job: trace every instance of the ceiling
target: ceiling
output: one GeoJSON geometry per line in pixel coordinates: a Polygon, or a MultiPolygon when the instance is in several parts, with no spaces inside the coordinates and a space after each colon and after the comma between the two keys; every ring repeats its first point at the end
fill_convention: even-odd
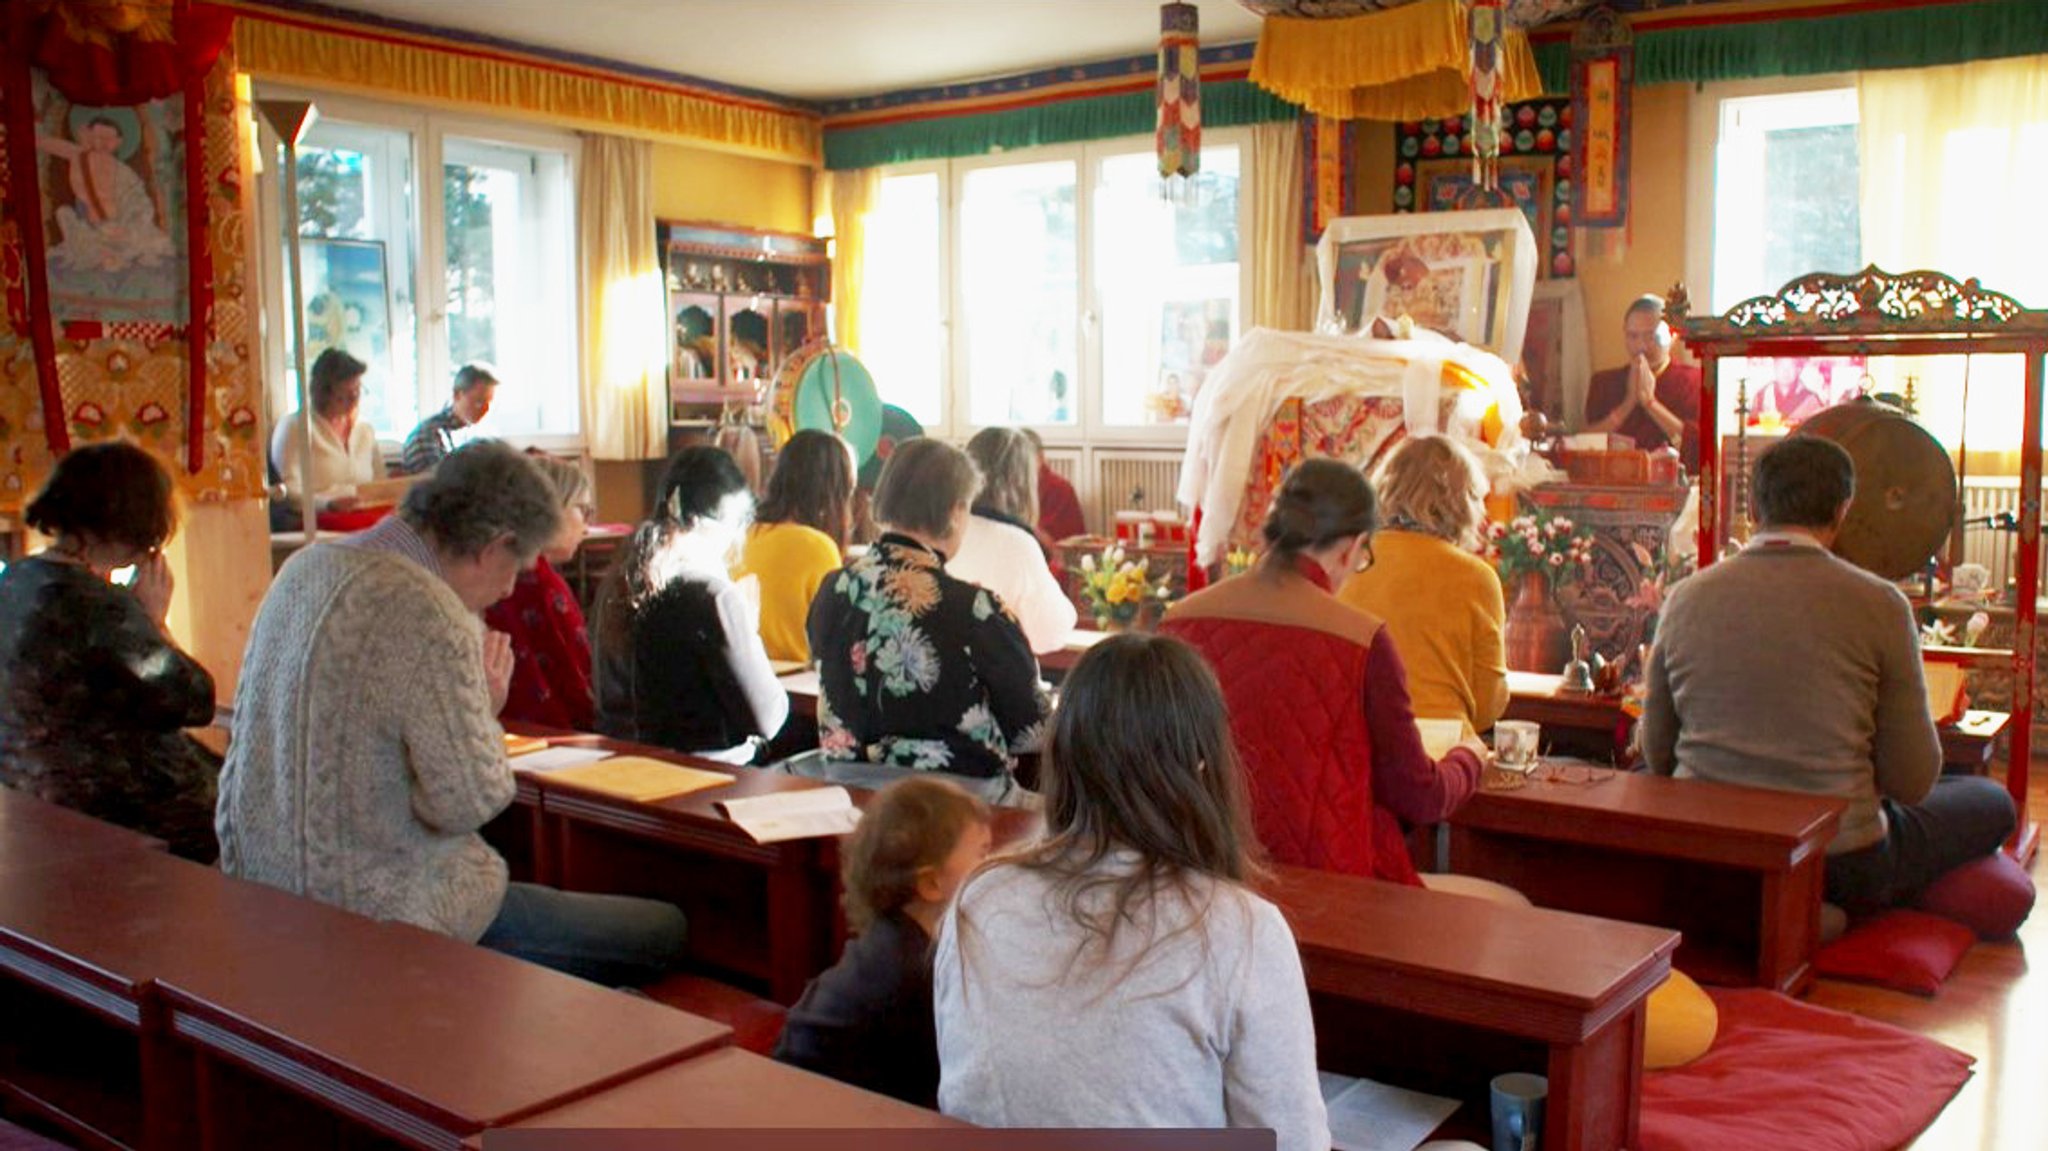
{"type": "MultiPolygon", "coordinates": [[[[326,6],[686,75],[809,101],[820,101],[1013,74],[1046,67],[1147,53],[1157,49],[1159,0],[576,0],[326,0],[326,6]]],[[[1261,20],[1236,0],[1194,0],[1200,10],[1201,38],[1206,43],[1243,42],[1257,38],[1261,20]]]]}

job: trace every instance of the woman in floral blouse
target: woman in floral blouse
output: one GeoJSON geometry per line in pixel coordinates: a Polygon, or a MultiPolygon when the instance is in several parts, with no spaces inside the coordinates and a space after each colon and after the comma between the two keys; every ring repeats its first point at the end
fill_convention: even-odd
{"type": "Polygon", "coordinates": [[[971,461],[960,450],[935,439],[916,439],[897,447],[878,482],[873,509],[884,533],[867,553],[828,579],[811,607],[807,634],[821,674],[820,743],[828,761],[870,768],[835,773],[850,782],[876,783],[916,770],[959,776],[990,799],[1003,800],[1016,788],[1009,772],[1016,752],[1035,749],[1050,708],[1039,682],[1037,663],[1018,623],[992,592],[947,575],[943,565],[961,541],[980,480],[971,461]]]}
{"type": "Polygon", "coordinates": [[[160,549],[177,527],[170,476],[151,455],[130,443],[83,446],[64,457],[26,511],[27,525],[55,539],[47,550],[9,566],[0,580],[0,784],[164,840],[181,856],[210,863],[218,854],[213,821],[219,761],[180,730],[209,723],[214,715],[214,684],[208,672],[167,637],[162,629],[174,582],[160,549]],[[110,572],[128,566],[136,573],[128,588],[110,583],[110,572]]]}
{"type": "Polygon", "coordinates": [[[485,611],[486,626],[511,638],[515,662],[510,689],[499,719],[581,731],[595,731],[591,655],[584,612],[556,566],[571,562],[583,541],[594,513],[594,497],[588,477],[577,464],[531,450],[529,455],[549,481],[563,508],[562,531],[542,552],[533,571],[520,575],[512,594],[485,611]]]}

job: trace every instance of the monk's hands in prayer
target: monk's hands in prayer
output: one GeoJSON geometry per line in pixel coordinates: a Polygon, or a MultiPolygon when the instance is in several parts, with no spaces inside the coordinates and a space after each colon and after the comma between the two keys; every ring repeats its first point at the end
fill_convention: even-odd
{"type": "Polygon", "coordinates": [[[505,633],[492,630],[485,633],[483,645],[483,662],[494,716],[501,712],[507,701],[515,661],[510,637],[505,633]]]}
{"type": "Polygon", "coordinates": [[[1656,401],[1656,374],[1651,368],[1645,355],[1639,354],[1632,359],[1630,370],[1630,390],[1637,403],[1645,407],[1653,405],[1656,401]]]}
{"type": "Polygon", "coordinates": [[[135,563],[131,590],[151,618],[160,625],[165,622],[174,587],[174,579],[168,564],[160,552],[152,551],[135,563]]]}

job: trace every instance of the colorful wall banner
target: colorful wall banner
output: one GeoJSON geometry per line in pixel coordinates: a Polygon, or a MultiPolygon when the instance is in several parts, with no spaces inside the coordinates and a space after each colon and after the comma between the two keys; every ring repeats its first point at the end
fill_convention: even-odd
{"type": "Polygon", "coordinates": [[[1627,25],[1610,9],[1600,8],[1588,14],[1575,35],[1571,97],[1572,117],[1578,133],[1579,175],[1572,200],[1574,222],[1581,228],[1616,228],[1626,226],[1629,203],[1628,189],[1633,81],[1633,37],[1627,25]]]}

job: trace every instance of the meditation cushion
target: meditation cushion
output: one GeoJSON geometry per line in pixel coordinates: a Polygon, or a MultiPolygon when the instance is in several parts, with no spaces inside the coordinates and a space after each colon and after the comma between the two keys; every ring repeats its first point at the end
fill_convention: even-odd
{"type": "Polygon", "coordinates": [[[1718,1009],[1720,1028],[1713,1050],[1687,1066],[1644,1074],[1637,1151],[1729,1151],[1733,1149],[1795,1148],[1799,1151],[1885,1151],[1906,1145],[1936,1117],[1969,1076],[1973,1058],[1926,1037],[1835,1010],[1813,1006],[1761,989],[1718,989],[1708,992],[1718,1009]]]}
{"type": "Polygon", "coordinates": [[[1982,939],[2003,939],[2012,936],[2029,915],[2035,901],[2035,887],[2028,872],[2002,850],[1987,857],[1956,868],[1931,885],[1920,899],[1919,908],[1968,927],[1982,939]]]}
{"type": "Polygon", "coordinates": [[[1894,910],[1852,926],[1841,938],[1818,950],[1813,961],[1816,971],[1826,976],[1872,983],[1904,991],[1933,995],[1976,939],[1975,931],[1950,919],[1920,911],[1894,910]]]}
{"type": "Polygon", "coordinates": [[[1699,1058],[1712,1047],[1719,1027],[1719,1015],[1713,1000],[1687,974],[1675,970],[1650,996],[1647,1003],[1644,1066],[1649,1071],[1681,1066],[1699,1058]]]}

